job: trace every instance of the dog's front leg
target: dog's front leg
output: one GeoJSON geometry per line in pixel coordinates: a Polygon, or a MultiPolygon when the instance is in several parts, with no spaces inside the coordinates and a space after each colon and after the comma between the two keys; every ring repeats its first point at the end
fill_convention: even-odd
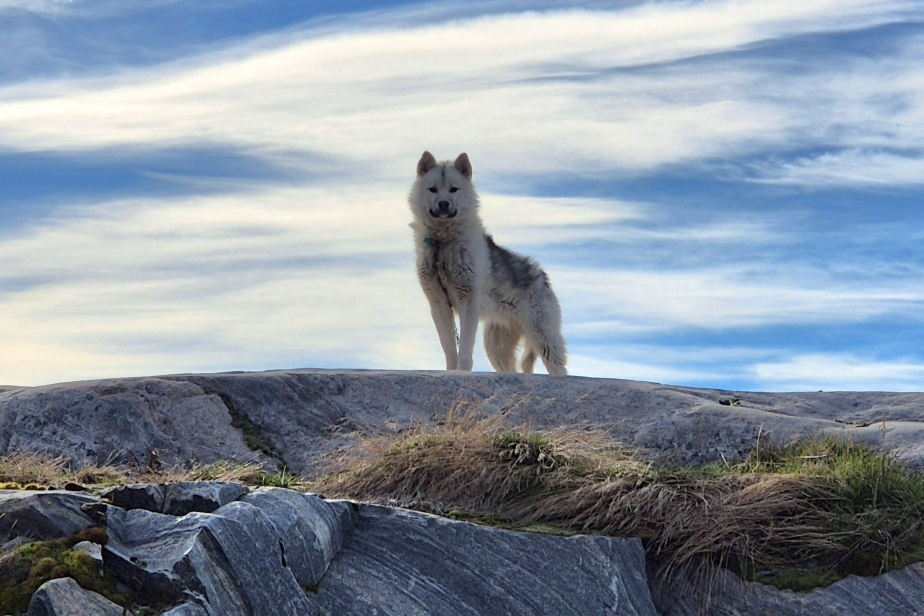
{"type": "Polygon", "coordinates": [[[447,370],[457,370],[458,361],[455,320],[448,296],[445,290],[439,282],[436,276],[431,274],[424,268],[420,268],[420,281],[425,295],[430,305],[432,318],[438,334],[439,340],[445,356],[447,370]]]}
{"type": "Polygon", "coordinates": [[[435,303],[431,301],[431,313],[446,360],[446,370],[456,370],[458,366],[458,362],[455,321],[452,310],[450,306],[447,297],[446,301],[435,303]]]}
{"type": "Polygon", "coordinates": [[[458,366],[459,370],[466,371],[471,371],[473,367],[473,352],[479,319],[478,303],[474,297],[470,296],[460,303],[458,309],[460,321],[459,359],[458,366]]]}

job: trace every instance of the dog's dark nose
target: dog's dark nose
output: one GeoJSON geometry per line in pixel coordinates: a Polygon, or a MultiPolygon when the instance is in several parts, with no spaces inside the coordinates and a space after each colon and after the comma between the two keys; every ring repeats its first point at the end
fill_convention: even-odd
{"type": "Polygon", "coordinates": [[[442,209],[447,209],[450,205],[449,201],[445,200],[442,200],[438,202],[438,206],[442,209]]]}

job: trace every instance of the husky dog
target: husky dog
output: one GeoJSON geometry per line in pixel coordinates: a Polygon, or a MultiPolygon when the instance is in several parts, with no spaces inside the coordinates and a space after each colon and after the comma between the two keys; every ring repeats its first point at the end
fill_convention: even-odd
{"type": "Polygon", "coordinates": [[[566,375],[566,345],[561,333],[561,310],[546,274],[534,261],[498,246],[486,232],[478,213],[479,201],[471,181],[472,165],[464,152],[453,162],[437,162],[431,152],[424,152],[417,165],[417,176],[408,199],[412,212],[418,277],[430,305],[432,315],[446,360],[446,369],[472,371],[473,349],[479,320],[485,321],[484,344],[491,365],[499,372],[516,372],[516,350],[522,338],[525,344],[520,366],[523,373],[531,373],[536,360],[540,356],[550,375],[566,375]],[[457,339],[454,313],[458,315],[461,332],[457,339]]]}

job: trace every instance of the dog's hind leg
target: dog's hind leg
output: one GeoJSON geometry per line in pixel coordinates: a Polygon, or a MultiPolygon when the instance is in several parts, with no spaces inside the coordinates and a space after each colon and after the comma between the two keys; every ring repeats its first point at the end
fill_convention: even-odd
{"type": "Polygon", "coordinates": [[[491,364],[497,372],[516,372],[516,348],[521,336],[520,331],[499,323],[487,322],[485,326],[484,335],[484,344],[486,353],[491,364]]]}

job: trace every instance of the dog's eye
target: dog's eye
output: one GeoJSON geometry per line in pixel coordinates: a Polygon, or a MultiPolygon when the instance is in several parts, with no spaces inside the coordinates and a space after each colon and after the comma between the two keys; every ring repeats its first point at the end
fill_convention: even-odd
{"type": "Polygon", "coordinates": [[[432,193],[437,193],[437,188],[435,187],[430,187],[429,190],[432,193]]]}
{"type": "Polygon", "coordinates": [[[456,187],[451,187],[449,190],[450,193],[454,193],[459,189],[456,187]]]}

